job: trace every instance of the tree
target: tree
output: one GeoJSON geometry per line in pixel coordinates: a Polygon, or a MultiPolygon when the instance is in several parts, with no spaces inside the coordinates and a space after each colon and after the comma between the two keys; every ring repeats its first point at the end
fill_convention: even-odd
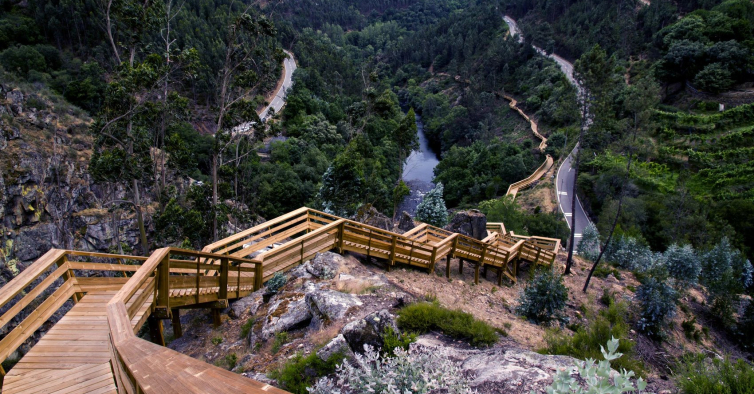
{"type": "Polygon", "coordinates": [[[582,234],[582,238],[578,246],[577,251],[579,255],[589,260],[594,261],[598,256],[600,249],[600,242],[599,233],[596,226],[592,223],[589,223],[582,234]]]}
{"type": "Polygon", "coordinates": [[[448,221],[448,215],[443,196],[443,192],[444,188],[442,183],[438,183],[433,189],[424,196],[424,198],[417,208],[416,219],[437,227],[442,227],[446,225],[448,221]]]}
{"type": "Polygon", "coordinates": [[[216,107],[215,144],[212,155],[211,171],[212,187],[212,232],[214,241],[218,239],[218,231],[219,177],[218,170],[222,165],[222,155],[238,135],[233,135],[232,130],[243,123],[252,122],[258,130],[261,126],[261,120],[256,112],[254,103],[251,99],[264,80],[272,74],[276,67],[286,56],[282,51],[273,51],[275,44],[271,39],[276,33],[273,23],[265,17],[251,12],[251,8],[247,7],[244,11],[234,18],[229,27],[225,43],[226,47],[223,65],[219,77],[215,102],[216,107]]]}
{"type": "Polygon", "coordinates": [[[419,142],[417,132],[417,128],[415,120],[415,113],[413,108],[411,108],[400,122],[393,135],[393,139],[397,146],[398,150],[398,157],[400,165],[399,173],[401,174],[401,178],[402,180],[403,165],[411,152],[419,148],[419,142]]]}

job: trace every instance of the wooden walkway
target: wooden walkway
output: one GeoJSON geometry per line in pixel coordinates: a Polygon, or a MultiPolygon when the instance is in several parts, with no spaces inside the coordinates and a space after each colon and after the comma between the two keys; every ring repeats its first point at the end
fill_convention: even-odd
{"type": "MultiPolygon", "coordinates": [[[[510,185],[507,191],[506,195],[511,195],[514,199],[520,189],[523,189],[529,186],[538,180],[550,169],[554,162],[554,160],[551,155],[546,154],[546,159],[533,173],[526,178],[510,185]]],[[[503,97],[510,101],[509,105],[511,109],[517,111],[526,121],[530,123],[531,130],[535,137],[541,140],[538,148],[540,152],[544,153],[547,146],[547,139],[538,132],[538,125],[517,106],[517,100],[510,96],[506,95],[503,97]]]]}
{"type": "MultiPolygon", "coordinates": [[[[110,364],[112,355],[108,345],[109,337],[109,328],[107,320],[106,305],[117,292],[113,291],[95,291],[86,294],[6,375],[3,387],[3,393],[11,394],[20,393],[116,393],[117,389],[110,364]]],[[[149,309],[148,304],[139,311],[137,319],[141,318],[149,309]]]]}
{"type": "Polygon", "coordinates": [[[479,240],[424,224],[404,234],[395,233],[307,208],[302,208],[207,246],[202,252],[171,248],[158,249],[148,257],[139,257],[52,249],[0,289],[0,326],[15,325],[0,341],[0,360],[5,360],[26,342],[62,308],[73,303],[72,308],[46,332],[7,374],[0,368],[3,379],[2,393],[249,393],[254,394],[286,392],[179,353],[164,347],[162,319],[172,319],[176,337],[180,336],[179,308],[207,308],[213,311],[213,317],[219,325],[219,310],[226,308],[229,300],[243,297],[261,288],[264,282],[276,273],[290,269],[322,252],[330,250],[351,251],[383,260],[389,270],[398,263],[424,268],[434,274],[437,262],[445,260],[448,276],[452,257],[474,265],[475,281],[479,281],[480,268],[498,271],[498,284],[504,276],[515,282],[519,260],[549,265],[554,262],[560,243],[557,239],[520,236],[506,232],[503,223],[488,223],[488,237],[479,240]],[[134,335],[148,322],[153,343],[134,335]],[[22,321],[16,318],[25,310],[22,321]]]}

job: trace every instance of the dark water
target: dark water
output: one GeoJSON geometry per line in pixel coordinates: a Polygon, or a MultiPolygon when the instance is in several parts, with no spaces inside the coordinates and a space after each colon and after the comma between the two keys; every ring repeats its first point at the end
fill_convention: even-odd
{"type": "Polygon", "coordinates": [[[418,151],[414,151],[408,158],[403,170],[403,177],[404,181],[419,181],[431,183],[434,177],[434,169],[439,162],[439,158],[437,154],[430,146],[429,142],[424,133],[423,124],[420,117],[417,114],[416,119],[417,131],[420,147],[418,151]]]}

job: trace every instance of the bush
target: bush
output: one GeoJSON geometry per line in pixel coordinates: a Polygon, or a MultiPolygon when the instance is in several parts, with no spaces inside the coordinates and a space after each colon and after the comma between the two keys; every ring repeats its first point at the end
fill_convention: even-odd
{"type": "Polygon", "coordinates": [[[642,393],[647,384],[640,377],[634,386],[630,379],[635,375],[633,371],[624,370],[614,375],[611,383],[610,379],[612,370],[611,362],[623,356],[617,352],[619,345],[619,340],[613,338],[607,342],[607,351],[601,346],[601,350],[604,360],[595,365],[594,359],[589,359],[576,365],[581,378],[585,383],[586,388],[582,388],[581,383],[571,376],[571,371],[567,369],[559,372],[554,376],[552,385],[545,390],[549,394],[583,394],[602,393],[609,394],[632,393],[642,393]]]}
{"type": "Polygon", "coordinates": [[[568,290],[564,285],[562,276],[549,269],[542,271],[531,280],[523,290],[519,299],[519,305],[516,309],[517,313],[538,324],[549,323],[554,320],[565,323],[567,319],[563,313],[568,297],[568,290]]]}
{"type": "Polygon", "coordinates": [[[746,350],[750,351],[754,350],[754,334],[754,301],[750,300],[748,304],[745,308],[739,320],[737,327],[737,333],[740,342],[746,350]]]}
{"type": "Polygon", "coordinates": [[[709,290],[709,302],[712,314],[721,320],[723,325],[730,328],[734,325],[733,312],[741,294],[752,284],[752,265],[739,251],[732,247],[728,239],[724,237],[719,243],[702,257],[702,269],[704,273],[702,277],[702,282],[709,290]]]}
{"type": "Polygon", "coordinates": [[[344,363],[338,367],[335,379],[324,378],[318,381],[316,385],[310,389],[310,394],[358,394],[365,393],[398,394],[408,393],[421,394],[440,391],[450,394],[469,394],[473,393],[469,386],[469,382],[459,369],[442,350],[433,349],[429,351],[419,350],[408,352],[402,349],[396,349],[396,356],[380,358],[379,353],[368,346],[364,354],[356,354],[354,363],[344,363]]]}
{"type": "Polygon", "coordinates": [[[277,272],[266,282],[267,292],[270,293],[277,293],[279,289],[285,285],[287,281],[287,277],[281,272],[277,272]]]}
{"type": "Polygon", "coordinates": [[[467,341],[473,346],[482,347],[491,345],[498,341],[498,337],[495,328],[484,322],[476,319],[471,314],[456,310],[450,310],[442,307],[438,304],[425,302],[410,305],[398,311],[398,326],[405,331],[421,334],[437,329],[449,336],[467,341]]]}
{"type": "Polygon", "coordinates": [[[677,280],[679,284],[684,285],[693,284],[697,283],[700,274],[702,269],[700,261],[696,253],[691,245],[678,246],[677,244],[672,244],[666,251],[663,256],[666,267],[669,275],[677,280]]]}
{"type": "Polygon", "coordinates": [[[609,261],[624,269],[633,270],[641,272],[652,269],[658,260],[661,260],[661,256],[652,252],[649,247],[642,243],[636,238],[624,235],[621,235],[612,241],[607,247],[604,258],[609,261]]]}
{"type": "Polygon", "coordinates": [[[26,78],[30,70],[45,71],[47,67],[44,56],[37,51],[33,46],[19,46],[17,47],[11,47],[0,53],[0,63],[8,72],[15,72],[17,75],[26,78]]]}
{"type": "Polygon", "coordinates": [[[433,189],[424,196],[424,198],[417,208],[416,215],[416,219],[425,223],[438,227],[442,227],[446,225],[448,221],[448,216],[443,195],[444,188],[442,183],[438,183],[433,189]]]}
{"type": "Polygon", "coordinates": [[[667,320],[675,316],[676,310],[677,292],[670,286],[664,282],[659,281],[653,277],[649,277],[637,288],[636,297],[640,304],[640,310],[641,317],[638,323],[638,328],[646,334],[657,338],[660,337],[662,327],[666,324],[667,320]]]}
{"type": "Polygon", "coordinates": [[[577,247],[577,253],[581,256],[591,261],[595,261],[600,252],[600,236],[596,226],[590,222],[584,230],[582,236],[582,238],[577,247]]]}
{"type": "Polygon", "coordinates": [[[408,351],[410,344],[416,341],[416,334],[403,332],[395,332],[392,327],[388,326],[385,331],[383,338],[383,345],[381,349],[381,355],[389,357],[395,357],[395,350],[399,348],[408,351]]]}
{"type": "Polygon", "coordinates": [[[681,367],[677,377],[677,383],[684,394],[716,394],[720,393],[731,394],[747,394],[754,393],[754,369],[743,360],[734,362],[729,359],[709,359],[701,355],[686,356],[681,363],[681,367]]]}
{"type": "MultiPolygon", "coordinates": [[[[626,320],[628,313],[628,305],[624,302],[612,302],[607,309],[600,310],[596,317],[592,311],[587,317],[588,326],[578,328],[572,336],[559,331],[549,330],[544,338],[548,346],[538,351],[543,354],[568,355],[582,360],[593,359],[602,359],[601,346],[613,338],[628,338],[630,327],[626,320]]],[[[641,362],[635,358],[633,341],[621,340],[617,350],[626,356],[617,360],[612,364],[615,368],[635,371],[641,374],[644,368],[641,362]]]]}
{"type": "Polygon", "coordinates": [[[307,356],[299,353],[289,360],[280,368],[271,372],[269,375],[279,383],[282,388],[295,394],[304,394],[308,393],[307,388],[312,386],[320,377],[328,375],[336,371],[338,363],[342,362],[345,357],[342,353],[333,354],[327,361],[321,360],[314,351],[307,356]]]}
{"type": "Polygon", "coordinates": [[[284,332],[280,332],[276,333],[273,342],[271,349],[271,354],[276,354],[288,341],[289,340],[287,332],[283,331],[284,332]]]}

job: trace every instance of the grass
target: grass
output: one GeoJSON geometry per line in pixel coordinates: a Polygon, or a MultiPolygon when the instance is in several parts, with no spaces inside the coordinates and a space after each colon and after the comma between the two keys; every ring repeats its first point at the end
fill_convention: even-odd
{"type": "Polygon", "coordinates": [[[222,343],[223,342],[223,338],[220,336],[216,336],[211,339],[211,343],[214,345],[218,345],[222,343]]]}
{"type": "Polygon", "coordinates": [[[612,337],[620,339],[618,352],[623,353],[624,356],[612,361],[612,367],[617,370],[624,369],[631,370],[640,376],[644,376],[644,367],[641,361],[637,359],[633,350],[634,343],[627,339],[630,327],[626,320],[628,313],[628,305],[623,302],[611,302],[610,306],[596,314],[591,313],[586,320],[590,322],[586,327],[575,327],[575,333],[571,336],[559,330],[550,330],[545,334],[546,347],[538,351],[542,354],[567,355],[583,360],[590,358],[597,360],[603,360],[600,346],[604,346],[612,337]]]}
{"type": "Polygon", "coordinates": [[[240,338],[247,338],[252,328],[255,323],[255,319],[254,317],[250,317],[241,327],[240,338]]]}
{"type": "Polygon", "coordinates": [[[680,369],[677,375],[677,383],[683,394],[749,394],[754,393],[754,369],[743,360],[733,361],[727,358],[723,360],[715,359],[710,360],[702,355],[690,355],[683,358],[680,364],[680,369]]]}
{"type": "Polygon", "coordinates": [[[471,314],[458,310],[450,310],[442,307],[436,302],[423,302],[410,305],[398,311],[398,327],[405,331],[421,334],[437,329],[451,337],[468,341],[472,346],[481,347],[490,346],[498,341],[498,330],[485,322],[475,319],[471,314]]]}
{"type": "Polygon", "coordinates": [[[333,373],[338,365],[345,357],[342,353],[335,354],[325,361],[321,360],[316,354],[314,350],[312,353],[306,356],[300,353],[297,354],[278,369],[270,373],[270,377],[276,380],[280,384],[282,388],[295,394],[308,394],[307,387],[312,386],[321,377],[333,373]]]}
{"type": "Polygon", "coordinates": [[[391,357],[395,357],[395,349],[401,348],[407,351],[409,348],[410,344],[416,341],[416,335],[414,334],[405,332],[401,333],[395,332],[392,327],[388,326],[385,331],[385,335],[383,337],[383,345],[381,352],[384,356],[391,357]]]}
{"type": "Polygon", "coordinates": [[[276,354],[282,347],[284,345],[288,342],[289,338],[287,332],[283,331],[276,334],[271,348],[271,352],[272,354],[276,354]]]}

